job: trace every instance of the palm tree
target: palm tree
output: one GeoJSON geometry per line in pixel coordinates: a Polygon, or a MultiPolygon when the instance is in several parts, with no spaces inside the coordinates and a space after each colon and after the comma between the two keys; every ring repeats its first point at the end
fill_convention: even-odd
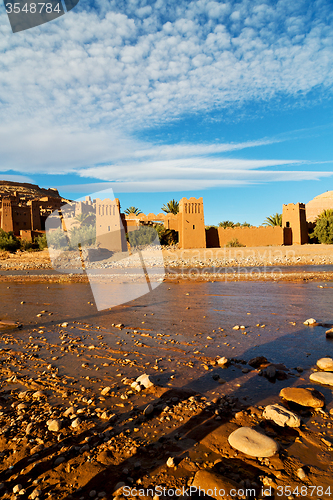
{"type": "Polygon", "coordinates": [[[79,213],[79,214],[75,216],[75,223],[81,225],[81,226],[86,225],[93,223],[96,218],[96,217],[95,213],[91,212],[87,213],[79,213]]]}
{"type": "Polygon", "coordinates": [[[130,208],[125,209],[124,213],[127,215],[131,214],[136,215],[142,214],[142,211],[140,209],[133,206],[128,207],[130,208]]]}
{"type": "Polygon", "coordinates": [[[162,210],[166,213],[177,214],[179,211],[179,202],[173,199],[166,204],[165,206],[165,203],[161,209],[162,210]]]}
{"type": "Polygon", "coordinates": [[[276,213],[274,215],[268,216],[265,220],[263,224],[265,226],[282,226],[282,214],[276,213]]]}
{"type": "Polygon", "coordinates": [[[232,229],[235,225],[232,221],[226,220],[224,221],[223,221],[219,223],[219,227],[226,228],[231,227],[232,229]]]}
{"type": "Polygon", "coordinates": [[[333,216],[333,209],[325,209],[323,212],[318,215],[316,220],[317,220],[321,219],[326,218],[326,219],[333,216]]]}

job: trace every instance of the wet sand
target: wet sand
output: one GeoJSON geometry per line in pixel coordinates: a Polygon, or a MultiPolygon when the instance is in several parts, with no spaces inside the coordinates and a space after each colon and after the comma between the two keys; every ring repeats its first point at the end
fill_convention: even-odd
{"type": "Polygon", "coordinates": [[[1,390],[0,394],[1,450],[0,480],[3,498],[25,498],[32,494],[39,498],[138,498],[138,494],[122,496],[121,485],[143,490],[147,499],[161,490],[146,492],[147,488],[187,488],[193,483],[213,487],[215,481],[228,492],[234,487],[242,497],[240,489],[255,488],[257,498],[263,497],[262,489],[270,490],[272,497],[290,498],[288,486],[295,492],[303,486],[302,498],[330,498],[333,442],[332,422],[333,404],[331,388],[310,382],[309,375],[314,371],[317,359],[332,354],[332,341],[326,339],[325,332],[332,325],[331,306],[333,295],[330,283],[302,282],[217,282],[182,280],[165,282],[150,294],[111,310],[97,312],[88,283],[27,281],[19,276],[17,281],[0,283],[2,319],[17,322],[23,327],[4,325],[0,330],[1,390]],[[256,459],[234,449],[228,443],[229,433],[242,426],[255,427],[280,444],[280,451],[270,458],[256,459]],[[318,410],[287,402],[278,395],[282,387],[314,387],[325,396],[326,406],[318,410]],[[262,416],[265,405],[279,402],[302,417],[301,428],[280,427],[262,416]],[[142,374],[150,375],[153,386],[139,391],[130,385],[142,374]],[[261,355],[268,359],[255,367],[249,364],[250,359],[261,355]],[[312,327],[303,325],[303,321],[312,315],[319,323],[312,327]],[[224,355],[229,361],[225,366],[217,365],[217,359],[224,355]],[[275,377],[265,376],[268,365],[275,368],[275,377]],[[306,478],[298,478],[299,469],[303,470],[306,478]],[[247,328],[234,330],[236,324],[247,328]],[[205,477],[200,471],[210,472],[205,477]]]}

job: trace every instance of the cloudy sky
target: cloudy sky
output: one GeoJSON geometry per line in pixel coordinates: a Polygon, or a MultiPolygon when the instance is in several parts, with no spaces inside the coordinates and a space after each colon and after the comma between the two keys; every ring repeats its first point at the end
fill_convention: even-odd
{"type": "Polygon", "coordinates": [[[330,0],[297,1],[283,0],[242,0],[238,2],[173,0],[81,0],[72,11],[46,25],[13,34],[3,5],[0,12],[1,35],[0,40],[0,179],[31,181],[45,187],[58,187],[62,195],[73,199],[110,186],[120,199],[123,209],[132,204],[147,212],[159,212],[162,205],[170,199],[185,196],[203,196],[206,222],[213,224],[225,219],[260,224],[267,215],[281,211],[283,203],[306,201],[325,191],[333,189],[333,106],[332,95],[333,73],[333,8],[330,0]]]}

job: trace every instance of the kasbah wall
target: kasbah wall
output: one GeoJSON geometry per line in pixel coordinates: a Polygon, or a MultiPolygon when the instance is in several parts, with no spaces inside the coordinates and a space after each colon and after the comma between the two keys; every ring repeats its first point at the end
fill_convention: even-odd
{"type": "Polygon", "coordinates": [[[175,215],[171,214],[152,214],[126,215],[120,213],[120,204],[118,199],[112,200],[96,200],[96,233],[97,241],[101,246],[110,250],[124,251],[126,247],[125,232],[136,230],[143,224],[158,222],[163,223],[166,228],[178,231],[179,235],[179,247],[183,249],[208,248],[218,248],[223,247],[232,240],[237,239],[239,243],[247,247],[282,245],[293,245],[304,244],[308,242],[308,225],[306,219],[305,205],[301,203],[283,205],[282,222],[282,227],[278,226],[274,227],[269,226],[225,228],[205,228],[203,198],[182,198],[179,203],[179,213],[175,215]],[[122,226],[124,227],[124,231],[117,231],[122,226]]]}
{"type": "MultiPolygon", "coordinates": [[[[278,245],[287,245],[304,244],[308,242],[308,225],[305,207],[302,203],[283,205],[282,218],[282,227],[265,227],[205,228],[203,198],[182,198],[179,203],[179,213],[175,215],[162,213],[156,214],[125,215],[121,213],[119,199],[92,200],[88,196],[85,202],[73,203],[72,212],[65,223],[75,222],[75,216],[81,213],[96,213],[96,239],[100,246],[112,250],[123,251],[127,249],[125,233],[139,228],[141,224],[160,222],[168,229],[172,229],[179,232],[179,246],[183,249],[206,248],[218,248],[223,247],[232,240],[237,239],[240,244],[248,247],[278,245]]],[[[2,203],[0,207],[0,227],[6,231],[12,231],[23,238],[31,239],[33,235],[44,231],[46,217],[55,210],[59,210],[62,204],[60,199],[46,196],[39,199],[23,202],[16,194],[12,197],[2,198],[2,203]]]]}

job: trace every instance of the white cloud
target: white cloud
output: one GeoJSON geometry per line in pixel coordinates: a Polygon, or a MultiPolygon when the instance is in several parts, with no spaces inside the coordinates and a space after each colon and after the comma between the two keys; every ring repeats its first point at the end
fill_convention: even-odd
{"type": "Polygon", "coordinates": [[[291,2],[279,1],[275,3],[243,0],[237,3],[229,2],[223,3],[205,0],[155,3],[148,5],[144,1],[119,3],[112,0],[99,3],[99,10],[93,10],[85,3],[54,22],[17,34],[11,34],[5,13],[1,16],[3,36],[0,45],[3,52],[0,65],[1,108],[8,124],[33,117],[37,124],[79,124],[91,127],[110,125],[135,129],[143,124],[149,126],[194,111],[206,111],[218,106],[222,107],[255,99],[270,100],[276,93],[294,97],[316,88],[331,92],[333,80],[333,43],[332,16],[327,15],[324,2],[314,1],[311,6],[300,5],[290,6],[291,2]]]}
{"type": "Polygon", "coordinates": [[[328,0],[316,0],[309,5],[302,2],[247,0],[225,3],[208,0],[148,2],[141,0],[122,2],[115,0],[98,0],[95,9],[82,0],[77,8],[51,23],[12,35],[5,12],[0,15],[2,36],[0,40],[0,111],[1,115],[0,140],[0,171],[12,169],[24,172],[74,173],[108,181],[116,180],[126,189],[137,190],[139,185],[155,189],[165,188],[177,180],[177,186],[204,186],[284,180],[316,179],[330,173],[303,171],[301,162],[284,160],[251,160],[220,157],[224,153],[277,142],[269,139],[227,144],[178,144],[163,146],[133,139],[138,131],[193,113],[200,113],[260,100],[269,101],[277,95],[297,98],[315,89],[325,95],[331,95],[333,80],[333,22],[328,0]],[[288,172],[266,169],[279,166],[288,166],[288,172]],[[290,171],[289,166],[296,164],[299,170],[290,171]]]}

